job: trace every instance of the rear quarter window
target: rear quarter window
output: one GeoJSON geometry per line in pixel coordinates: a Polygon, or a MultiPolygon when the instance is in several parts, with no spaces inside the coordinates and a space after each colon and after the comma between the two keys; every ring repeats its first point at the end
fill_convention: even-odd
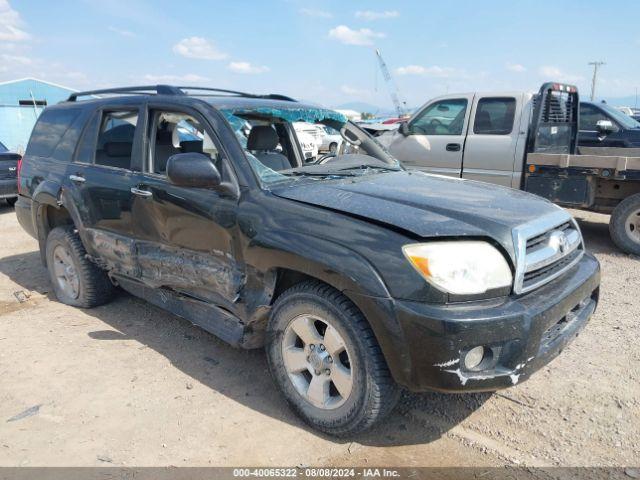
{"type": "Polygon", "coordinates": [[[27,148],[26,155],[45,157],[50,157],[56,149],[69,129],[74,123],[81,113],[81,109],[66,109],[57,109],[45,110],[40,116],[34,128],[27,148]]]}

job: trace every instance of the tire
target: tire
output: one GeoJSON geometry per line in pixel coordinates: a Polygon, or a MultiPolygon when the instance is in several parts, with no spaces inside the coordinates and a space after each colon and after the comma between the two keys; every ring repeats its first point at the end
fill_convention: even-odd
{"type": "Polygon", "coordinates": [[[640,255],[640,194],[635,194],[625,199],[617,205],[611,215],[609,225],[610,235],[616,246],[625,252],[640,255]]]}
{"type": "Polygon", "coordinates": [[[336,142],[332,142],[329,146],[329,153],[334,154],[336,155],[338,146],[336,142]]]}
{"type": "Polygon", "coordinates": [[[9,206],[13,207],[17,201],[17,197],[10,197],[5,199],[9,206]]]}
{"type": "Polygon", "coordinates": [[[335,436],[349,436],[366,430],[391,411],[399,399],[400,389],[392,378],[379,346],[369,325],[362,314],[350,300],[333,288],[317,281],[307,281],[294,286],[282,294],[275,303],[267,329],[267,354],[270,371],[277,385],[291,407],[306,423],[316,429],[335,436]],[[302,324],[303,336],[308,337],[310,331],[314,339],[306,342],[293,329],[302,324]],[[311,399],[320,397],[326,400],[322,407],[311,399]],[[312,388],[312,381],[316,385],[327,385],[321,389],[312,388]],[[324,395],[309,395],[311,389],[324,395]],[[343,350],[334,347],[339,344],[342,339],[343,350]],[[330,356],[332,350],[335,355],[335,360],[330,356]],[[347,373],[351,383],[345,381],[347,373]],[[297,353],[292,356],[289,351],[297,353]]]}
{"type": "Polygon", "coordinates": [[[56,296],[64,304],[84,308],[90,308],[107,303],[113,297],[114,287],[106,273],[87,258],[85,249],[74,227],[55,227],[48,235],[46,243],[46,261],[50,279],[56,296]],[[77,281],[71,281],[67,278],[77,279],[77,281]],[[71,266],[70,270],[64,267],[71,266]]]}

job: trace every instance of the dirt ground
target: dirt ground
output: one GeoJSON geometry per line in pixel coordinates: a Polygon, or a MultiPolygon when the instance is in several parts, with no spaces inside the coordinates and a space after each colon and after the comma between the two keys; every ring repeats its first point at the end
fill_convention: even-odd
{"type": "Polygon", "coordinates": [[[46,272],[39,259],[36,242],[19,228],[12,208],[0,206],[0,466],[239,466],[319,466],[323,465],[382,466],[483,466],[506,465],[549,466],[628,466],[640,463],[640,271],[637,258],[618,252],[609,239],[605,216],[574,211],[581,223],[588,247],[601,260],[603,274],[600,307],[583,333],[555,360],[524,383],[492,395],[406,394],[396,411],[379,427],[355,439],[337,441],[310,430],[290,412],[270,380],[263,351],[238,351],[192,325],[124,293],[108,305],[88,311],[64,306],[52,297],[46,272]]]}

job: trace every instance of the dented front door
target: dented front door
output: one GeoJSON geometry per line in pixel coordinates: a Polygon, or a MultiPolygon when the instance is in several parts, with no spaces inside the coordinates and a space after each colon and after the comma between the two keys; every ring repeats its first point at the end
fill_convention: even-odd
{"type": "Polygon", "coordinates": [[[134,198],[132,210],[136,241],[136,255],[142,281],[151,287],[163,287],[222,306],[233,311],[244,278],[234,253],[234,234],[236,222],[237,199],[224,195],[213,189],[176,186],[170,183],[166,176],[166,162],[170,156],[194,149],[211,157],[214,162],[220,162],[220,151],[213,133],[204,133],[204,119],[192,112],[186,113],[156,109],[151,105],[148,116],[149,146],[148,157],[138,182],[133,188],[134,198]],[[190,130],[191,126],[185,122],[174,123],[180,119],[183,114],[196,123],[197,128],[190,130]]]}

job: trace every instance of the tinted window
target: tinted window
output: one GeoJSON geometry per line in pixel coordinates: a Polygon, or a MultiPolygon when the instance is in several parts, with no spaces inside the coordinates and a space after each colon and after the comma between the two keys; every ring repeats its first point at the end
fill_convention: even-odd
{"type": "Polygon", "coordinates": [[[88,163],[93,163],[96,149],[96,138],[99,125],[100,116],[97,112],[91,118],[83,133],[76,152],[75,160],[79,162],[88,163]]]}
{"type": "Polygon", "coordinates": [[[27,155],[46,157],[51,156],[57,146],[73,122],[79,116],[80,109],[58,108],[44,111],[40,116],[33,130],[27,149],[27,155]]]}
{"type": "Polygon", "coordinates": [[[134,140],[138,117],[137,111],[112,111],[110,112],[104,112],[101,120],[95,155],[95,164],[105,166],[130,169],[131,159],[134,140]]]}
{"type": "Polygon", "coordinates": [[[597,121],[602,120],[609,120],[609,118],[602,112],[598,109],[589,105],[580,105],[579,130],[596,131],[596,125],[597,121]]]}
{"type": "Polygon", "coordinates": [[[461,135],[463,128],[467,104],[467,99],[447,99],[435,103],[429,106],[414,119],[409,126],[410,132],[416,134],[439,135],[461,135]]]}
{"type": "Polygon", "coordinates": [[[478,101],[474,122],[473,133],[478,134],[502,135],[511,134],[513,127],[516,104],[515,98],[483,98],[478,101]]]}

